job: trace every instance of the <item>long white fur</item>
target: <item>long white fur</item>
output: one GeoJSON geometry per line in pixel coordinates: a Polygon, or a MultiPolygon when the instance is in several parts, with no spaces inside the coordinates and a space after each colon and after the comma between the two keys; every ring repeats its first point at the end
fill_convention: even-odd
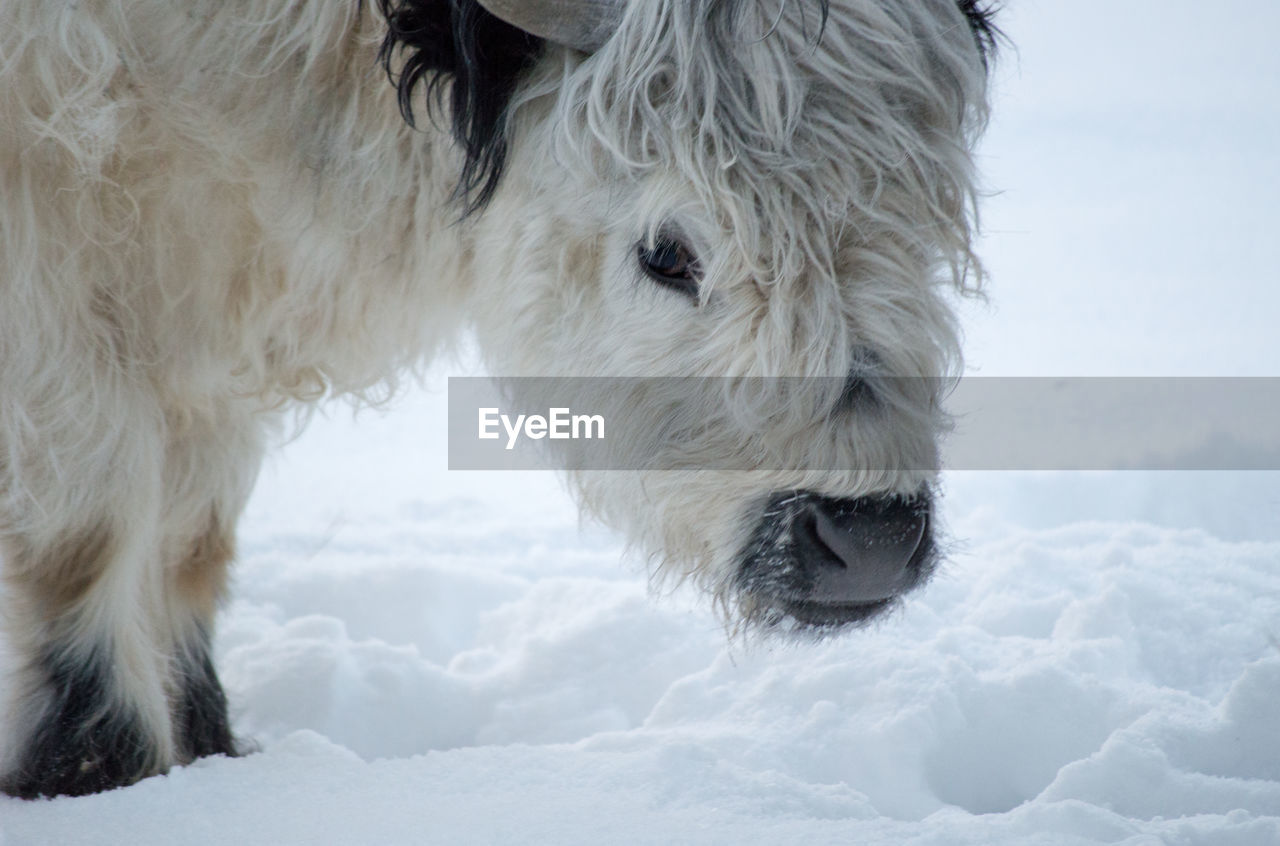
{"type": "MultiPolygon", "coordinates": [[[[544,64],[516,118],[517,140],[507,185],[488,214],[503,225],[478,253],[476,314],[482,341],[496,373],[535,375],[843,376],[865,348],[875,351],[892,388],[911,394],[925,385],[909,377],[947,377],[957,372],[960,356],[947,290],[975,291],[982,272],[971,246],[976,217],[971,147],[986,118],[985,71],[964,17],[950,0],[835,2],[820,38],[818,4],[676,2],[631,3],[620,30],[597,55],[544,64]],[[692,240],[706,269],[701,310],[639,278],[631,268],[634,243],[672,223],[692,240]]],[[[656,565],[655,576],[695,577],[731,615],[744,612],[732,594],[737,554],[765,496],[774,491],[808,488],[838,496],[917,491],[932,478],[936,437],[946,423],[929,397],[888,397],[895,413],[829,417],[841,380],[812,380],[813,396],[795,396],[796,382],[746,379],[725,406],[699,410],[708,423],[697,440],[678,445],[688,455],[761,457],[760,467],[786,465],[770,458],[798,449],[806,465],[865,469],[842,472],[577,473],[571,480],[583,506],[623,532],[656,565]]],[[[574,407],[609,408],[616,396],[584,396],[574,407]]],[[[646,424],[643,412],[610,417],[646,424]]],[[[620,438],[619,450],[645,441],[620,438]]]]}
{"type": "MultiPolygon", "coordinates": [[[[156,737],[155,770],[174,760],[166,692],[175,644],[194,621],[166,592],[166,573],[211,517],[234,526],[273,428],[330,395],[377,399],[472,326],[494,371],[506,375],[842,375],[861,349],[875,349],[890,376],[952,374],[959,358],[946,290],[980,278],[970,246],[974,222],[971,144],[985,117],[983,65],[963,17],[952,0],[835,0],[820,39],[817,2],[632,1],[617,35],[595,56],[549,48],[516,96],[509,167],[488,210],[460,223],[450,202],[459,156],[440,129],[409,130],[375,57],[385,28],[371,4],[344,0],[0,0],[0,357],[0,552],[11,572],[4,616],[18,651],[33,649],[51,624],[20,590],[18,550],[51,549],[65,534],[100,524],[111,528],[110,564],[74,617],[76,648],[112,644],[117,701],[138,710],[156,737]],[[701,308],[644,280],[634,268],[635,244],[674,224],[694,242],[707,272],[701,308]]],[[[697,576],[728,609],[733,560],[763,495],[800,486],[844,496],[918,489],[930,473],[926,472],[581,474],[573,479],[584,508],[620,528],[668,574],[697,576]]],[[[729,457],[777,447],[874,467],[926,468],[942,419],[926,401],[899,414],[848,420],[817,413],[835,398],[741,393],[699,450],[729,457]]],[[[10,738],[37,717],[41,694],[16,684],[10,738]]]]}

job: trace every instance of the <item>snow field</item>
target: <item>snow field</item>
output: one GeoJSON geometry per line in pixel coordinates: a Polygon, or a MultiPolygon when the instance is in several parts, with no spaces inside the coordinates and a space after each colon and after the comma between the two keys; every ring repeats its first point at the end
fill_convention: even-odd
{"type": "Polygon", "coordinates": [[[895,616],[852,636],[817,644],[728,641],[717,619],[690,593],[652,597],[636,567],[619,566],[616,542],[536,495],[544,476],[515,479],[504,495],[528,511],[516,523],[481,500],[406,501],[387,512],[334,523],[326,535],[256,520],[245,538],[234,600],[224,616],[216,649],[238,729],[262,750],[241,760],[208,759],[121,791],[80,800],[0,804],[6,844],[169,843],[177,828],[190,843],[981,843],[1272,844],[1280,842],[1280,736],[1274,716],[1280,681],[1280,542],[1222,541],[1201,530],[1098,521],[1034,530],[999,521],[983,504],[959,499],[989,488],[1029,486],[1016,478],[955,479],[946,507],[957,549],[943,572],[895,616]]]}

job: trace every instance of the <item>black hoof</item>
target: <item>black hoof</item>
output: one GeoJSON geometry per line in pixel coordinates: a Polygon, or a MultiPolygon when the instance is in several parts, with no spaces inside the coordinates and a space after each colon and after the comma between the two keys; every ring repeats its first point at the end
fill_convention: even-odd
{"type": "Polygon", "coordinates": [[[64,795],[86,795],[130,784],[153,773],[153,743],[137,715],[112,703],[107,696],[108,676],[99,657],[76,663],[63,656],[46,655],[40,664],[52,696],[38,725],[29,737],[17,766],[0,783],[0,790],[21,798],[64,795]]]}
{"type": "Polygon", "coordinates": [[[180,757],[184,760],[219,754],[234,756],[240,753],[230,729],[226,697],[216,674],[210,655],[208,634],[201,632],[197,641],[190,644],[182,663],[182,687],[175,713],[175,721],[180,757]]]}

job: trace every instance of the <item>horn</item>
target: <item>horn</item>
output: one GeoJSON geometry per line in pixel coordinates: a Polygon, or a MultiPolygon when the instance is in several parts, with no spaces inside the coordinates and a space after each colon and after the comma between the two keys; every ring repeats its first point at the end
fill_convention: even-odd
{"type": "Polygon", "coordinates": [[[499,19],[530,34],[561,45],[586,52],[593,52],[603,45],[615,30],[622,16],[626,0],[478,0],[479,4],[499,19]]]}

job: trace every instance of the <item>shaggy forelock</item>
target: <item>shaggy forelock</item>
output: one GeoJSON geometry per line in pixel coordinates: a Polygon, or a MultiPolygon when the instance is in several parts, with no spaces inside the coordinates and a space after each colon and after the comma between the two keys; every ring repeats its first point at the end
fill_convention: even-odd
{"type": "Polygon", "coordinates": [[[951,0],[886,3],[873,0],[781,0],[769,3],[725,3],[712,0],[658,0],[630,4],[619,31],[601,51],[568,69],[560,87],[561,156],[576,156],[576,164],[629,171],[632,178],[655,171],[675,171],[689,184],[735,246],[736,271],[766,287],[801,278],[838,282],[841,245],[874,245],[883,254],[884,233],[893,233],[902,262],[924,258],[939,261],[962,287],[981,275],[970,247],[974,211],[969,144],[986,117],[984,55],[964,9],[951,0]],[[603,163],[591,148],[596,144],[608,153],[603,163]]]}

